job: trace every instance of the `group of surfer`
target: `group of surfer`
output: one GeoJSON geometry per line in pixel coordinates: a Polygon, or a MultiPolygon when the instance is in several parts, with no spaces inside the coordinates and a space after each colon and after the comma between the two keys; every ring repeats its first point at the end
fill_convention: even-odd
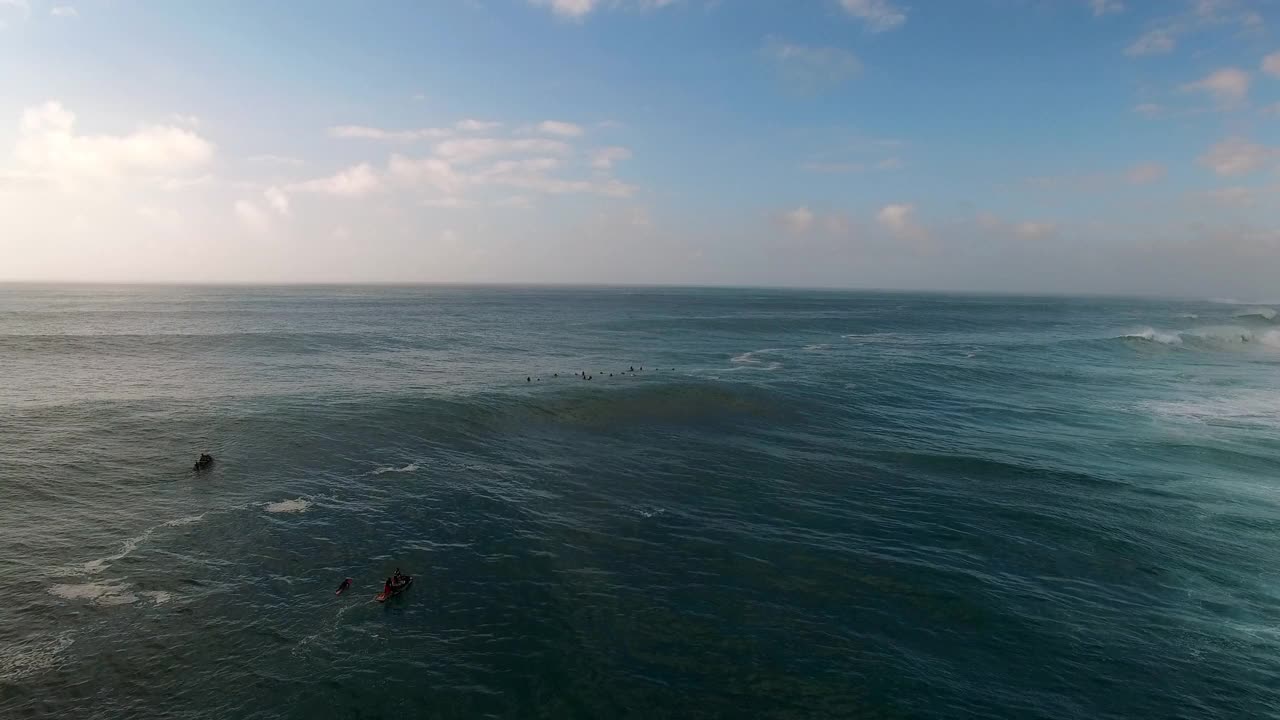
{"type": "MultiPolygon", "coordinates": [[[[589,381],[594,379],[594,374],[587,374],[585,370],[580,372],[575,372],[573,376],[589,381]]],[[[634,366],[630,366],[629,370],[618,374],[622,375],[633,374],[645,370],[641,365],[638,369],[634,366]]],[[[540,377],[536,378],[532,376],[526,376],[526,383],[538,382],[542,381],[540,377]]],[[[613,378],[615,373],[608,373],[608,377],[613,378]]],[[[559,374],[555,373],[552,378],[559,378],[559,374]]],[[[675,371],[674,366],[671,371],[675,371]]]]}
{"type": "Polygon", "coordinates": [[[194,464],[193,471],[198,472],[208,469],[213,465],[214,459],[209,453],[202,453],[194,464]]]}

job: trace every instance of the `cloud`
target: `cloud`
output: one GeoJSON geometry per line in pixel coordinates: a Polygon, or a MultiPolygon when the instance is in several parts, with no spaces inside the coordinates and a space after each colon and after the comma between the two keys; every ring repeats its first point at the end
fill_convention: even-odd
{"type": "Polygon", "coordinates": [[[1149,118],[1153,118],[1162,115],[1165,111],[1164,107],[1155,103],[1141,103],[1133,107],[1134,112],[1149,118]]]}
{"type": "Polygon", "coordinates": [[[915,220],[915,207],[910,204],[890,204],[883,207],[877,214],[877,222],[896,239],[909,242],[920,242],[929,240],[929,232],[915,220]]]}
{"type": "Polygon", "coordinates": [[[464,119],[454,124],[455,129],[464,132],[486,132],[501,127],[501,123],[499,122],[474,119],[464,119]]]}
{"type": "Polygon", "coordinates": [[[212,144],[191,130],[170,125],[143,126],[128,135],[83,135],[76,132],[76,116],[56,101],[24,109],[14,152],[15,159],[23,171],[62,184],[91,180],[103,181],[131,177],[165,178],[201,170],[212,160],[215,150],[212,144]]]}
{"type": "Polygon", "coordinates": [[[1127,173],[1126,177],[1129,183],[1135,185],[1146,185],[1154,183],[1164,178],[1167,173],[1167,169],[1164,165],[1157,163],[1144,163],[1131,167],[1127,173]]]}
{"type": "Polygon", "coordinates": [[[839,85],[857,76],[861,72],[862,64],[854,54],[844,49],[832,47],[814,47],[790,43],[775,37],[768,37],[762,49],[763,55],[775,64],[782,80],[792,88],[804,92],[816,92],[839,85]]]}
{"type": "Polygon", "coordinates": [[[267,166],[300,166],[304,164],[303,160],[294,157],[270,154],[260,154],[245,158],[246,162],[267,166]]]}
{"type": "Polygon", "coordinates": [[[1268,55],[1264,58],[1261,64],[1262,71],[1268,74],[1276,77],[1280,77],[1280,51],[1268,55]]]}
{"type": "Polygon", "coordinates": [[[1100,17],[1109,14],[1124,12],[1125,6],[1120,0],[1089,0],[1089,4],[1095,17],[1100,17]]]}
{"type": "Polygon", "coordinates": [[[439,143],[435,147],[435,154],[450,163],[464,165],[499,156],[518,154],[561,155],[571,153],[571,147],[564,141],[538,138],[467,138],[450,140],[439,143]]]}
{"type": "Polygon", "coordinates": [[[548,9],[559,18],[580,22],[595,10],[606,5],[617,8],[623,7],[644,10],[659,9],[674,4],[678,0],[611,0],[607,3],[603,0],[528,0],[531,5],[548,9]]]}
{"type": "Polygon", "coordinates": [[[598,4],[598,0],[529,0],[533,5],[550,9],[557,16],[568,19],[580,20],[595,9],[598,4]]]}
{"type": "Polygon", "coordinates": [[[892,4],[889,0],[840,0],[840,6],[851,16],[864,22],[869,30],[877,33],[895,29],[903,25],[907,19],[905,10],[892,4]]]}
{"type": "Polygon", "coordinates": [[[394,154],[390,159],[388,169],[392,177],[401,184],[428,188],[446,197],[456,197],[466,189],[469,183],[467,179],[454,170],[450,163],[437,157],[411,158],[394,154]]]}
{"type": "Polygon", "coordinates": [[[593,153],[591,163],[592,167],[598,170],[609,170],[618,162],[632,158],[632,153],[628,148],[615,146],[611,147],[600,148],[593,153]]]}
{"type": "Polygon", "coordinates": [[[976,223],[980,229],[990,234],[1007,236],[1022,240],[1038,240],[1048,238],[1057,234],[1057,226],[1049,222],[1031,221],[1009,222],[992,213],[979,213],[976,219],[976,223]]]}
{"type": "Polygon", "coordinates": [[[71,6],[56,6],[50,9],[51,16],[66,19],[79,19],[79,14],[76,8],[71,6]]]}
{"type": "Polygon", "coordinates": [[[578,137],[584,134],[584,129],[580,126],[573,123],[560,121],[548,120],[540,123],[536,126],[538,132],[545,134],[569,138],[578,137]]]}
{"type": "Polygon", "coordinates": [[[1205,194],[1208,199],[1217,204],[1230,207],[1247,207],[1255,204],[1255,192],[1252,188],[1237,186],[1212,189],[1205,194]]]}
{"type": "Polygon", "coordinates": [[[410,142],[426,140],[440,140],[456,136],[460,133],[483,132],[501,127],[501,123],[474,119],[465,119],[457,122],[451,127],[430,127],[411,129],[393,130],[375,127],[356,125],[344,125],[331,127],[328,132],[331,137],[346,139],[360,139],[395,142],[410,142]]]}
{"type": "Polygon", "coordinates": [[[783,214],[782,221],[787,230],[796,234],[802,234],[807,232],[813,227],[815,220],[815,214],[807,207],[802,206],[787,212],[783,214]]]}
{"type": "Polygon", "coordinates": [[[1175,49],[1177,41],[1173,33],[1165,29],[1158,29],[1146,32],[1125,49],[1125,54],[1136,57],[1170,53],[1175,49]]]}
{"type": "Polygon", "coordinates": [[[1218,28],[1235,28],[1244,32],[1255,32],[1265,25],[1265,21],[1259,13],[1251,9],[1248,4],[1232,0],[1184,0],[1181,4],[1185,10],[1160,21],[1126,48],[1125,53],[1131,56],[1144,56],[1170,53],[1176,48],[1180,37],[1218,28]]]}
{"type": "Polygon", "coordinates": [[[266,212],[253,203],[245,200],[238,200],[234,203],[233,211],[236,218],[246,228],[256,233],[263,233],[267,231],[270,225],[270,220],[266,212]]]}
{"type": "Polygon", "coordinates": [[[379,190],[381,186],[381,181],[370,165],[365,163],[350,167],[331,176],[309,180],[289,185],[285,189],[291,192],[317,193],[345,197],[357,197],[379,190]]]}
{"type": "Polygon", "coordinates": [[[1227,107],[1237,105],[1246,99],[1250,85],[1250,78],[1247,72],[1234,68],[1225,68],[1214,72],[1198,81],[1186,84],[1181,87],[1183,92],[1204,92],[1213,96],[1220,106],[1227,107]]]}
{"type": "Polygon", "coordinates": [[[1276,158],[1280,154],[1280,150],[1251,142],[1239,136],[1226,139],[1212,146],[1198,161],[1219,176],[1231,176],[1247,174],[1258,170],[1276,158]]]}
{"type": "Polygon", "coordinates": [[[279,187],[271,187],[264,192],[264,196],[267,202],[268,206],[281,215],[286,216],[290,215],[290,202],[288,197],[279,187]]]}

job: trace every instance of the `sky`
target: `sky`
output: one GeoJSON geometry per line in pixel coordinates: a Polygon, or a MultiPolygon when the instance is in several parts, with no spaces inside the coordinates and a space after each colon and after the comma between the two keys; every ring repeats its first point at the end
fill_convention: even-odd
{"type": "Polygon", "coordinates": [[[1280,0],[450,0],[315,2],[90,0],[0,0],[0,280],[158,282],[423,282],[747,285],[1142,294],[1246,298],[1280,295],[1280,0]]]}

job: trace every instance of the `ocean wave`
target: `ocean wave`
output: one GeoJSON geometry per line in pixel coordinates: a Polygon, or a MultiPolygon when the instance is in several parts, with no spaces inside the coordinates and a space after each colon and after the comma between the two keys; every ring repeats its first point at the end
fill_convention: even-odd
{"type": "Polygon", "coordinates": [[[1277,322],[1277,311],[1268,307],[1252,308],[1246,311],[1237,313],[1233,316],[1238,320],[1271,323],[1277,322]]]}
{"type": "Polygon", "coordinates": [[[302,498],[286,500],[271,503],[267,503],[263,505],[264,510],[269,513],[301,513],[305,512],[311,507],[312,503],[302,498]]]}
{"type": "Polygon", "coordinates": [[[1167,345],[1181,345],[1183,341],[1181,335],[1176,333],[1161,332],[1151,328],[1144,328],[1144,329],[1129,333],[1120,336],[1121,339],[1132,340],[1142,340],[1167,345]]]}
{"type": "Polygon", "coordinates": [[[62,568],[59,573],[63,575],[99,574],[111,567],[111,563],[124,559],[133,553],[145,542],[149,539],[156,530],[166,527],[178,527],[198,523],[205,518],[206,512],[196,515],[180,517],[149,527],[139,534],[123,541],[118,552],[109,555],[62,568]]]}
{"type": "Polygon", "coordinates": [[[1165,331],[1147,328],[1121,335],[1117,339],[1128,341],[1141,341],[1170,346],[1182,346],[1206,350],[1220,350],[1251,346],[1256,346],[1271,349],[1280,349],[1280,330],[1266,330],[1259,332],[1244,326],[1214,326],[1187,330],[1173,331],[1165,331]]]}

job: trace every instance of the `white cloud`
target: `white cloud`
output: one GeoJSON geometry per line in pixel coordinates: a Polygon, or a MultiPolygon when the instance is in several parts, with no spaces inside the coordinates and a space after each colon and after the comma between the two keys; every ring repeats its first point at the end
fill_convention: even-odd
{"type": "Polygon", "coordinates": [[[334,175],[310,180],[289,185],[285,189],[291,192],[303,192],[324,194],[347,197],[358,197],[380,189],[381,182],[371,166],[365,162],[346,169],[334,175]]]}
{"type": "Polygon", "coordinates": [[[1022,240],[1039,240],[1057,235],[1057,227],[1054,223],[1039,221],[1025,221],[1013,223],[1007,221],[994,214],[984,212],[977,215],[976,222],[977,226],[984,231],[993,235],[1013,237],[1022,240]]]}
{"type": "Polygon", "coordinates": [[[30,6],[28,0],[0,0],[0,8],[8,8],[21,14],[24,18],[30,16],[30,6]]]}
{"type": "Polygon", "coordinates": [[[1261,63],[1261,68],[1263,72],[1276,77],[1280,77],[1280,52],[1276,52],[1266,56],[1261,63]]]}
{"type": "Polygon", "coordinates": [[[561,155],[571,152],[570,146],[564,141],[538,138],[519,138],[515,139],[497,138],[467,138],[448,140],[435,145],[435,154],[450,163],[464,165],[495,157],[520,154],[561,155]]]}
{"type": "Polygon", "coordinates": [[[237,200],[233,207],[234,215],[243,226],[256,233],[263,233],[267,231],[270,225],[270,220],[266,212],[253,203],[245,200],[237,200]]]}
{"type": "Polygon", "coordinates": [[[1126,176],[1129,183],[1136,185],[1145,185],[1154,183],[1164,178],[1167,173],[1167,169],[1164,165],[1157,163],[1143,163],[1130,168],[1126,176]]]}
{"type": "Polygon", "coordinates": [[[1149,118],[1157,117],[1163,114],[1165,109],[1163,106],[1155,103],[1141,103],[1133,107],[1134,112],[1149,118]]]}
{"type": "Polygon", "coordinates": [[[79,19],[79,14],[76,8],[71,6],[56,6],[50,9],[50,16],[67,19],[79,19]]]}
{"type": "Polygon", "coordinates": [[[561,137],[571,138],[580,136],[584,134],[584,129],[580,126],[573,123],[561,121],[548,120],[542,122],[537,125],[537,131],[541,133],[561,137]]]}
{"type": "Polygon", "coordinates": [[[617,8],[634,8],[642,10],[650,10],[662,8],[673,4],[678,0],[611,0],[607,3],[603,0],[527,0],[534,6],[549,9],[557,16],[568,20],[581,21],[593,11],[605,5],[617,8]]]}
{"type": "Polygon", "coordinates": [[[127,135],[83,135],[75,133],[76,116],[56,101],[24,110],[14,156],[21,169],[31,174],[62,184],[86,180],[108,180],[136,176],[161,178],[193,172],[207,166],[214,154],[214,145],[190,130],[169,125],[144,126],[127,135]]]}
{"type": "Polygon", "coordinates": [[[598,149],[592,155],[591,166],[598,170],[610,170],[617,162],[626,160],[632,158],[632,153],[628,148],[615,146],[598,149]]]}
{"type": "Polygon", "coordinates": [[[1173,33],[1166,29],[1155,29],[1144,34],[1126,48],[1125,54],[1131,56],[1145,56],[1170,53],[1175,49],[1177,41],[1173,33]]]}
{"type": "Polygon", "coordinates": [[[529,0],[533,5],[548,8],[556,15],[567,19],[580,20],[595,9],[599,0],[529,0]]]}
{"type": "Polygon", "coordinates": [[[775,37],[768,37],[765,42],[761,52],[776,65],[783,81],[795,89],[806,92],[814,92],[839,85],[859,74],[862,68],[861,63],[853,53],[837,47],[814,47],[790,43],[775,37]]]}
{"type": "Polygon", "coordinates": [[[1255,203],[1255,192],[1252,188],[1237,186],[1213,189],[1205,194],[1214,203],[1230,207],[1241,207],[1250,206],[1255,203]]]}
{"type": "Polygon", "coordinates": [[[1089,0],[1090,6],[1095,17],[1100,17],[1109,14],[1124,12],[1125,6],[1120,0],[1089,0]]]}
{"type": "Polygon", "coordinates": [[[906,11],[886,0],[840,0],[841,7],[850,15],[864,22],[872,32],[881,32],[894,29],[904,24],[907,20],[906,11]]]}
{"type": "Polygon", "coordinates": [[[1260,169],[1280,155],[1280,150],[1251,142],[1241,137],[1231,137],[1212,146],[1198,161],[1220,176],[1230,176],[1247,174],[1260,169]]]}
{"type": "Polygon", "coordinates": [[[1210,94],[1222,106],[1233,106],[1246,99],[1250,85],[1250,78],[1248,73],[1236,68],[1225,68],[1212,73],[1201,80],[1183,85],[1181,89],[1185,92],[1204,92],[1210,94]]]}
{"type": "Polygon", "coordinates": [[[407,142],[422,140],[433,140],[445,138],[453,135],[453,130],[446,128],[424,128],[404,130],[390,130],[373,127],[352,125],[330,127],[329,132],[331,137],[347,139],[363,139],[384,141],[407,142]]]}
{"type": "Polygon", "coordinates": [[[272,186],[263,193],[269,207],[284,216],[290,215],[290,202],[288,197],[280,188],[272,186]]]}
{"type": "Polygon", "coordinates": [[[402,184],[430,188],[445,197],[454,197],[465,190],[468,184],[467,179],[458,174],[448,162],[437,157],[411,158],[394,154],[389,160],[389,172],[394,179],[402,184]]]}
{"type": "Polygon", "coordinates": [[[250,163],[267,166],[300,166],[305,163],[299,158],[270,154],[262,154],[247,157],[245,160],[250,163]]]}
{"type": "Polygon", "coordinates": [[[911,242],[925,241],[929,239],[929,232],[915,220],[915,207],[910,204],[890,204],[883,207],[877,214],[877,222],[896,239],[911,242]]]}
{"type": "Polygon", "coordinates": [[[803,206],[784,213],[782,220],[786,228],[792,233],[801,234],[808,232],[814,225],[815,217],[814,213],[807,207],[803,206]]]}
{"type": "Polygon", "coordinates": [[[472,119],[464,119],[454,124],[455,129],[464,132],[486,132],[501,127],[501,122],[472,119]]]}

